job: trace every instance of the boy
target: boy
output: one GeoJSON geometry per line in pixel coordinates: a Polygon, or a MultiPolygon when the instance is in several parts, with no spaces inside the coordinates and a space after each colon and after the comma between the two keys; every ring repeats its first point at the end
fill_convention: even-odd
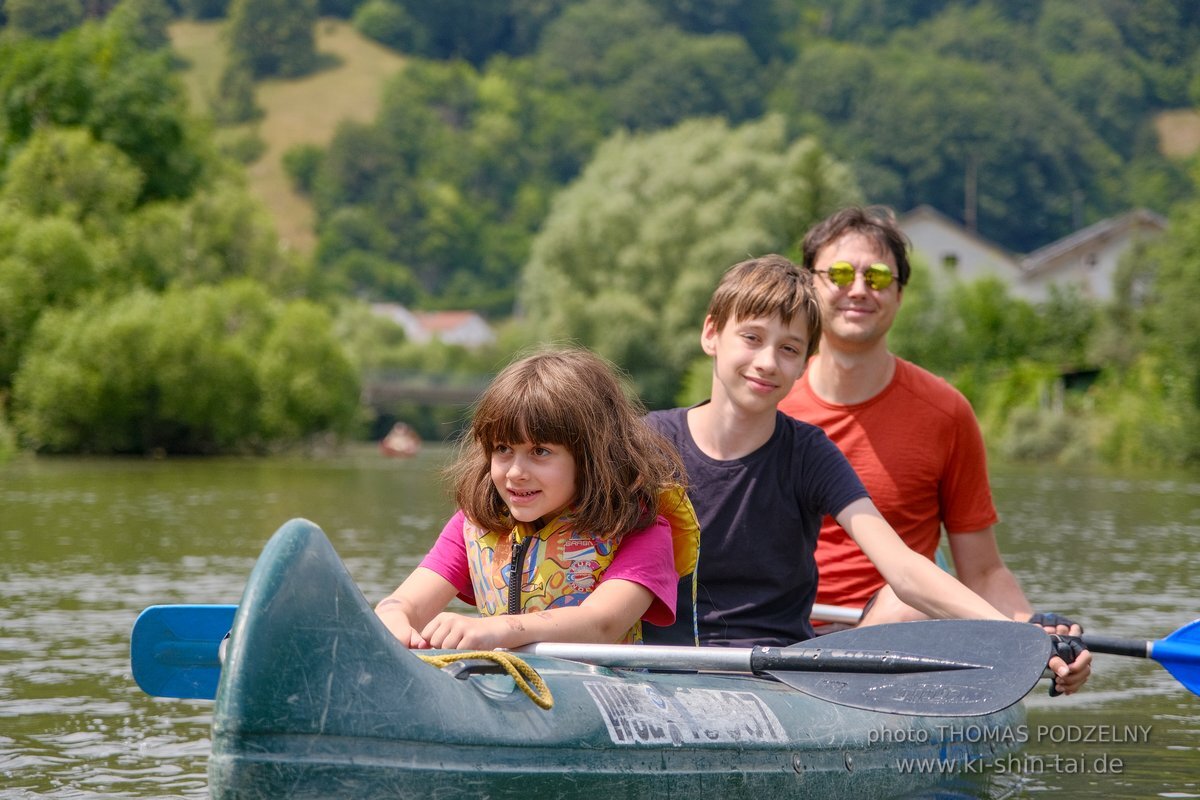
{"type": "MultiPolygon", "coordinates": [[[[780,255],[770,255],[736,264],[726,272],[712,297],[701,335],[702,350],[714,359],[711,400],[692,407],[650,413],[646,419],[676,445],[687,469],[690,495],[700,522],[701,540],[696,609],[701,645],[788,645],[813,636],[809,618],[818,580],[814,553],[822,516],[829,513],[851,535],[905,602],[934,617],[1003,619],[1007,617],[928,560],[909,550],[882,517],[843,455],[819,428],[790,418],[775,408],[803,372],[821,337],[821,312],[811,275],[780,255]]],[[[676,625],[664,629],[646,625],[645,640],[653,644],[689,644],[692,640],[689,584],[681,593],[676,625]]],[[[1065,662],[1051,660],[1060,683],[1069,675],[1065,662]]]]}

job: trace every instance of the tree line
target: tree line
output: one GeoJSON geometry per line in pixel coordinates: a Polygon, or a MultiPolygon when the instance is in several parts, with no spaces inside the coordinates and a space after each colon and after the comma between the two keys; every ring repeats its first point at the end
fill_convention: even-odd
{"type": "MultiPolygon", "coordinates": [[[[1020,3],[631,0],[618,6],[596,0],[425,3],[396,0],[122,0],[108,3],[61,0],[79,13],[38,16],[53,4],[6,0],[0,11],[0,395],[0,438],[44,451],[193,452],[263,449],[330,431],[362,431],[356,390],[364,372],[381,367],[488,373],[528,342],[570,338],[594,347],[628,371],[649,406],[680,402],[697,382],[695,329],[719,270],[750,253],[792,252],[809,223],[847,202],[930,203],[1016,251],[1032,249],[1089,222],[1139,204],[1172,214],[1169,236],[1127,261],[1117,302],[1104,309],[1065,292],[1039,308],[1008,297],[999,286],[946,286],[914,279],[896,337],[903,353],[953,379],[975,402],[992,442],[1018,456],[1172,462],[1195,460],[1200,393],[1199,340],[1179,315],[1199,267],[1194,254],[1196,175],[1158,152],[1152,113],[1195,103],[1200,12],[1187,2],[1102,0],[1085,10],[1065,0],[1020,3]],[[165,28],[177,15],[226,19],[231,97],[267,74],[296,75],[322,67],[312,48],[312,28],[320,14],[350,18],[359,30],[410,55],[408,66],[387,83],[374,121],[342,126],[330,147],[294,149],[284,163],[318,210],[318,245],[311,259],[280,251],[267,217],[246,192],[242,171],[214,148],[212,122],[189,117],[165,28]],[[414,345],[363,309],[362,300],[396,300],[418,307],[473,307],[502,327],[501,345],[481,352],[414,345]],[[1096,386],[1044,413],[1058,373],[1081,364],[1103,368],[1096,386]],[[279,32],[277,47],[237,34],[253,26],[279,32]]],[[[427,435],[446,428],[447,413],[427,418],[427,435]]]]}

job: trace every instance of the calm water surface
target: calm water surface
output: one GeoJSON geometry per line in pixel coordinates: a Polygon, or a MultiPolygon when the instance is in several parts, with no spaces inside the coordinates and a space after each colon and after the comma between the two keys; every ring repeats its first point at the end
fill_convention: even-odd
{"type": "MultiPolygon", "coordinates": [[[[191,460],[27,459],[0,467],[0,798],[205,798],[210,702],[148,698],[132,683],[127,638],[138,611],[155,603],[235,603],[262,545],[282,522],[301,515],[321,524],[368,598],[380,598],[406,576],[436,536],[451,508],[436,474],[446,452],[431,448],[413,460],[391,461],[364,447],[325,459],[191,460]]],[[[1001,547],[1039,609],[1078,615],[1096,632],[1133,638],[1159,638],[1200,615],[1200,475],[1183,473],[1138,476],[1002,467],[994,469],[993,484],[1002,516],[1001,547]]],[[[1052,790],[1070,798],[1200,798],[1200,702],[1153,661],[1097,655],[1095,676],[1083,695],[1052,700],[1040,690],[1027,699],[1029,740],[1021,754],[997,765],[996,797],[1033,797],[1052,790]]]]}

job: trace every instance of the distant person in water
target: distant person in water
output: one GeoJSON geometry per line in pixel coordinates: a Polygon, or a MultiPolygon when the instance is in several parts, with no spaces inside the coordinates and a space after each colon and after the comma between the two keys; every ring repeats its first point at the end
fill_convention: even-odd
{"type": "Polygon", "coordinates": [[[698,528],[681,482],[684,470],[671,445],[644,423],[641,408],[628,396],[612,366],[583,349],[553,349],[518,360],[501,372],[481,397],[451,472],[458,508],[431,550],[407,579],[375,608],[379,617],[404,645],[415,648],[498,648],[547,641],[612,643],[641,641],[641,620],[667,626],[675,617],[678,576],[693,569],[698,528]],[[443,611],[455,596],[476,607],[479,615],[443,611]]]}
{"type": "Polygon", "coordinates": [[[385,455],[397,457],[411,457],[420,452],[422,444],[419,435],[410,426],[403,422],[396,422],[380,443],[381,450],[385,455]]]}

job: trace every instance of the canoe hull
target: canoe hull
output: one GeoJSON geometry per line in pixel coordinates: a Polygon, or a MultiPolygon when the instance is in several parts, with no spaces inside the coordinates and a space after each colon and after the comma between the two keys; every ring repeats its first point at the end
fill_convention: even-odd
{"type": "Polygon", "coordinates": [[[593,790],[608,800],[649,797],[654,793],[720,798],[893,796],[934,786],[983,787],[987,761],[1015,749],[1024,720],[1020,705],[985,717],[930,718],[885,714],[833,705],[770,680],[741,675],[648,672],[597,667],[533,655],[522,656],[553,691],[553,708],[543,711],[506,674],[434,668],[398,644],[380,623],[319,528],[300,519],[286,524],[272,539],[252,573],[235,620],[215,705],[209,779],[213,798],[419,797],[572,798],[593,790]],[[928,770],[904,764],[910,759],[929,759],[928,770]]]}

